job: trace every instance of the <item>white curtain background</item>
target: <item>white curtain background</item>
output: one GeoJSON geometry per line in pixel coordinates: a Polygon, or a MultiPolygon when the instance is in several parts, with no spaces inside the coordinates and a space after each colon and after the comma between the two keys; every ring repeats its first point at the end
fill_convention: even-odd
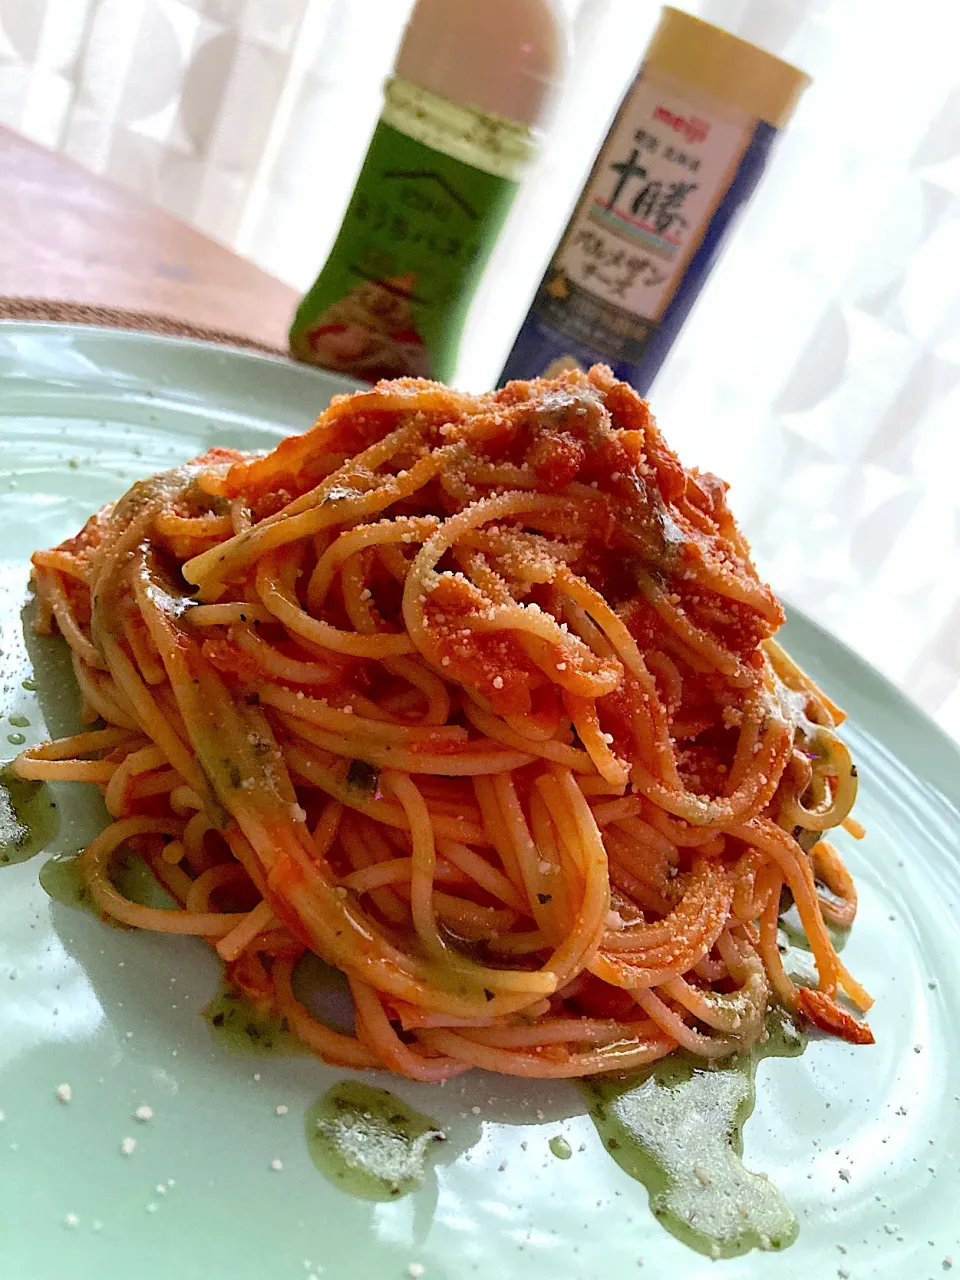
{"type": "MultiPolygon", "coordinates": [[[[815,77],[770,169],[651,393],[660,421],[683,457],[724,474],[763,571],[775,585],[908,690],[954,734],[960,736],[960,67],[960,6],[953,0],[913,0],[908,7],[878,0],[687,0],[685,8],[787,58],[815,77]]],[[[170,210],[300,288],[311,282],[333,239],[377,114],[381,91],[411,0],[0,0],[0,120],[170,210]]],[[[654,0],[562,0],[571,22],[574,50],[559,108],[536,170],[519,198],[472,311],[458,381],[469,387],[487,386],[495,376],[618,100],[658,17],[654,0]]]]}

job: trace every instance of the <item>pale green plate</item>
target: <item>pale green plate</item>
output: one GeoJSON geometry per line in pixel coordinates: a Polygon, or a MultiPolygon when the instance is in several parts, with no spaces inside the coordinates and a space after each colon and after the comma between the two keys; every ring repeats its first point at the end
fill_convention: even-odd
{"type": "MultiPolygon", "coordinates": [[[[861,911],[844,959],[877,996],[874,1049],[819,1040],[801,1059],[768,1061],[761,1067],[756,1111],[746,1128],[746,1162],[775,1178],[801,1219],[800,1239],[788,1251],[712,1263],[676,1243],[649,1216],[646,1193],[606,1156],[573,1086],[508,1081],[476,1073],[442,1088],[377,1079],[444,1126],[452,1140],[421,1193],[378,1206],[335,1191],[313,1168],[303,1138],[304,1109],[342,1074],[309,1057],[233,1056],[212,1039],[199,1011],[218,986],[217,964],[205,944],[113,929],[48,899],[36,881],[41,859],[0,869],[0,1272],[1,1280],[301,1280],[322,1270],[326,1280],[404,1280],[411,1263],[422,1265],[424,1280],[523,1276],[525,1280],[615,1280],[635,1276],[751,1278],[933,1277],[960,1248],[960,929],[960,757],[955,747],[888,684],[811,623],[795,615],[788,626],[788,647],[852,713],[847,735],[860,765],[863,844],[841,839],[860,891],[861,911]],[[554,1159],[547,1140],[562,1132],[575,1150],[572,1160],[554,1159]],[[141,1103],[154,1109],[148,1124],[132,1118],[141,1103]],[[61,1082],[73,1089],[69,1105],[56,1101],[61,1082]],[[119,1150],[128,1135],[138,1144],[130,1157],[119,1150]]],[[[28,717],[27,741],[70,730],[76,705],[60,642],[37,642],[22,632],[28,554],[77,530],[91,511],[143,475],[185,460],[213,443],[260,447],[307,425],[342,382],[276,361],[178,341],[78,328],[0,324],[1,712],[28,717]],[[39,692],[21,687],[34,669],[39,692]]],[[[96,830],[103,812],[85,787],[56,787],[62,822],[53,850],[74,850],[96,830]]],[[[14,726],[3,720],[0,745],[12,757],[14,726]]]]}

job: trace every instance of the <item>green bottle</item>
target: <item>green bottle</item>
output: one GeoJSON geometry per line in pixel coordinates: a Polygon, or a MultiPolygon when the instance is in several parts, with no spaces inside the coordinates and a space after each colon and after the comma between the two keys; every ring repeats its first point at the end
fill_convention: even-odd
{"type": "Polygon", "coordinates": [[[536,146],[535,128],[545,114],[565,48],[564,30],[553,0],[487,0],[482,6],[460,0],[419,0],[406,30],[393,76],[386,85],[384,107],[333,249],[319,277],[300,304],[290,330],[290,352],[300,360],[366,381],[409,375],[446,380],[452,376],[469,304],[536,146]]]}

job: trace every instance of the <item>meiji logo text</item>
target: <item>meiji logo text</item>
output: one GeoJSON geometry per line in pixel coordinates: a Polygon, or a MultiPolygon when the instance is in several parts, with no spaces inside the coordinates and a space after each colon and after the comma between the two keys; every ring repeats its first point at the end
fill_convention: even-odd
{"type": "Polygon", "coordinates": [[[708,122],[695,116],[685,117],[675,113],[661,105],[654,110],[654,118],[670,127],[674,130],[683,134],[688,141],[692,143],[704,141],[707,136],[710,127],[708,122]]]}

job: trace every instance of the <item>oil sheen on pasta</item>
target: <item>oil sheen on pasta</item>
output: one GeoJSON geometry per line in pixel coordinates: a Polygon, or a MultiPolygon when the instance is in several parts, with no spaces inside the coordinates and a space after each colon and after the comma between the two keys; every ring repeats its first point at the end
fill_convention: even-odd
{"type": "Polygon", "coordinates": [[[767,1039],[752,1050],[712,1067],[681,1051],[623,1079],[599,1077],[580,1084],[591,1104],[590,1113],[606,1148],[617,1164],[648,1189],[651,1210],[659,1222],[683,1243],[713,1258],[736,1256],[755,1248],[779,1250],[791,1244],[798,1234],[797,1220],[775,1185],[763,1174],[750,1173],[742,1164],[742,1130],[754,1107],[756,1065],[766,1057],[798,1056],[806,1042],[786,1016],[774,1010],[767,1017],[767,1039]]]}
{"type": "Polygon", "coordinates": [[[437,1125],[390,1093],[355,1080],[344,1080],[330,1089],[307,1112],[305,1126],[308,1149],[315,1167],[339,1188],[360,1198],[378,1201],[396,1200],[419,1187],[424,1179],[429,1151],[446,1138],[437,1125]]]}

